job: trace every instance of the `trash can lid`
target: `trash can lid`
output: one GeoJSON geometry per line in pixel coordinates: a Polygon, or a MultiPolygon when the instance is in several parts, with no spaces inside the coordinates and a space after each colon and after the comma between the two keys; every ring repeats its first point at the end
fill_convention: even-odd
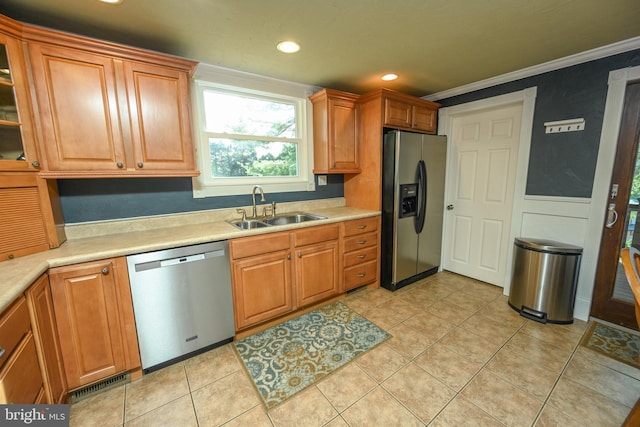
{"type": "Polygon", "coordinates": [[[520,237],[522,238],[516,238],[514,243],[522,247],[538,250],[553,252],[582,254],[583,248],[573,245],[546,239],[530,238],[520,237]]]}

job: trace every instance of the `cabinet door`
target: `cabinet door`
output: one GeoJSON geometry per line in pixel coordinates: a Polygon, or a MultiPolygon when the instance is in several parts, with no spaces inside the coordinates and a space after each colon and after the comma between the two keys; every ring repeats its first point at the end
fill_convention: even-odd
{"type": "Polygon", "coordinates": [[[117,170],[125,167],[123,140],[119,116],[114,61],[110,58],[67,48],[31,43],[29,49],[34,79],[34,83],[44,139],[43,147],[46,155],[46,168],[50,171],[92,171],[117,170]]]}
{"type": "Polygon", "coordinates": [[[433,109],[421,106],[414,106],[412,112],[412,128],[423,131],[429,133],[435,133],[436,129],[436,125],[437,111],[433,109]]]}
{"type": "Polygon", "coordinates": [[[49,246],[46,225],[44,220],[37,178],[33,173],[23,172],[25,173],[4,173],[0,185],[0,260],[11,259],[33,253],[48,250],[49,246]]]}
{"type": "MultiPolygon", "coordinates": [[[[110,260],[50,269],[50,281],[57,325],[68,386],[72,390],[86,384],[100,380],[126,370],[125,347],[123,336],[123,328],[118,311],[118,293],[117,286],[121,269],[110,260]]],[[[126,264],[123,269],[126,275],[126,264]]]]}
{"type": "Polygon", "coordinates": [[[240,330],[247,327],[292,311],[293,307],[291,288],[291,257],[289,251],[280,251],[233,261],[232,265],[234,306],[236,329],[240,330]]]}
{"type": "Polygon", "coordinates": [[[54,404],[63,403],[66,398],[67,389],[61,352],[55,325],[55,318],[48,276],[43,275],[27,290],[26,294],[31,314],[33,332],[40,357],[42,375],[44,383],[47,403],[54,404]]]}
{"type": "Polygon", "coordinates": [[[359,153],[357,136],[356,131],[356,111],[355,102],[350,100],[342,99],[329,98],[329,152],[329,169],[340,170],[350,170],[359,169],[359,153]]]}
{"type": "Polygon", "coordinates": [[[333,241],[320,244],[307,246],[295,249],[295,265],[297,298],[298,306],[305,306],[338,294],[339,290],[339,266],[338,245],[337,241],[333,241]]]}
{"type": "Polygon", "coordinates": [[[38,170],[40,162],[36,147],[32,118],[29,90],[23,52],[19,41],[4,34],[0,34],[0,69],[4,70],[0,75],[0,170],[38,170]]]}
{"type": "Polygon", "coordinates": [[[384,99],[384,124],[387,125],[407,128],[411,128],[412,112],[412,106],[408,103],[407,103],[392,99],[384,99]]]}
{"type": "Polygon", "coordinates": [[[131,113],[131,128],[136,170],[194,170],[193,147],[192,143],[188,80],[187,73],[163,67],[125,61],[124,66],[127,91],[128,106],[131,113]]]}

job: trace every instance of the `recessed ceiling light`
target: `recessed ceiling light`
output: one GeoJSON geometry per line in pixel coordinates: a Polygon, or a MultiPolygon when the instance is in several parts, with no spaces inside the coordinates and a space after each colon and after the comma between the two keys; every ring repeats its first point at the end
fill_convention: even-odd
{"type": "Polygon", "coordinates": [[[123,2],[123,0],[98,0],[105,3],[114,4],[119,4],[123,2]]]}
{"type": "Polygon", "coordinates": [[[294,53],[299,51],[301,46],[297,43],[292,41],[283,41],[277,44],[277,49],[282,52],[287,53],[294,53]]]}
{"type": "Polygon", "coordinates": [[[390,81],[394,80],[398,78],[398,75],[396,74],[390,73],[382,76],[381,79],[385,81],[390,81]]]}

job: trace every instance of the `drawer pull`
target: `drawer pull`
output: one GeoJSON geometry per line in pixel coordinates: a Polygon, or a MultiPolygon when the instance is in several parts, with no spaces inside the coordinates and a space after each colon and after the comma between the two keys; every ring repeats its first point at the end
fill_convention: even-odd
{"type": "Polygon", "coordinates": [[[6,351],[4,348],[0,347],[0,357],[1,359],[4,355],[6,351]]]}
{"type": "Polygon", "coordinates": [[[361,278],[365,277],[366,275],[366,273],[359,273],[361,274],[357,274],[356,277],[361,278]]]}
{"type": "Polygon", "coordinates": [[[362,254],[364,255],[358,255],[357,258],[362,259],[366,258],[366,254],[362,254]]]}
{"type": "Polygon", "coordinates": [[[101,271],[101,273],[104,275],[108,275],[109,273],[109,269],[105,267],[105,269],[104,267],[101,271]]]}
{"type": "Polygon", "coordinates": [[[366,229],[367,225],[361,225],[356,228],[358,229],[366,229]]]}
{"type": "Polygon", "coordinates": [[[361,245],[366,243],[366,240],[364,240],[356,242],[357,244],[361,244],[361,245]]]}

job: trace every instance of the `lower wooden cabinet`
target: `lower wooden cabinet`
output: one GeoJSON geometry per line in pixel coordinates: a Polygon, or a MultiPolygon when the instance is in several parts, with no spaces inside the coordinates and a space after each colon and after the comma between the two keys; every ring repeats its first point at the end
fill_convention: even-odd
{"type": "Polygon", "coordinates": [[[338,243],[339,235],[339,225],[330,225],[307,228],[292,232],[293,242],[295,250],[295,261],[294,266],[296,279],[295,284],[297,307],[303,307],[339,294],[339,247],[338,243]]]}
{"type": "Polygon", "coordinates": [[[235,320],[236,330],[241,330],[291,312],[297,309],[337,295],[339,291],[339,225],[332,225],[310,227],[295,231],[274,233],[230,240],[230,244],[235,320]]]}
{"type": "Polygon", "coordinates": [[[134,316],[125,257],[97,261],[49,269],[56,322],[62,352],[67,383],[70,390],[134,369],[139,369],[141,365],[138,350],[134,316]]]}
{"type": "Polygon", "coordinates": [[[378,281],[379,261],[379,252],[380,248],[379,241],[379,217],[374,217],[349,221],[345,221],[342,226],[343,279],[342,278],[343,291],[347,291],[365,285],[369,285],[378,281]]]}
{"type": "Polygon", "coordinates": [[[44,274],[26,291],[27,301],[29,308],[36,347],[40,356],[40,368],[44,384],[46,402],[52,404],[58,404],[66,401],[67,393],[67,388],[60,345],[56,328],[54,311],[48,276],[44,274]]]}
{"type": "Polygon", "coordinates": [[[38,357],[29,318],[28,310],[25,298],[22,296],[1,314],[0,322],[0,404],[32,404],[41,400],[43,392],[43,382],[38,363],[38,357]]]}
{"type": "Polygon", "coordinates": [[[231,260],[235,322],[236,331],[290,312],[294,309],[291,285],[291,256],[289,236],[289,232],[285,232],[235,239],[229,242],[231,260]]]}

